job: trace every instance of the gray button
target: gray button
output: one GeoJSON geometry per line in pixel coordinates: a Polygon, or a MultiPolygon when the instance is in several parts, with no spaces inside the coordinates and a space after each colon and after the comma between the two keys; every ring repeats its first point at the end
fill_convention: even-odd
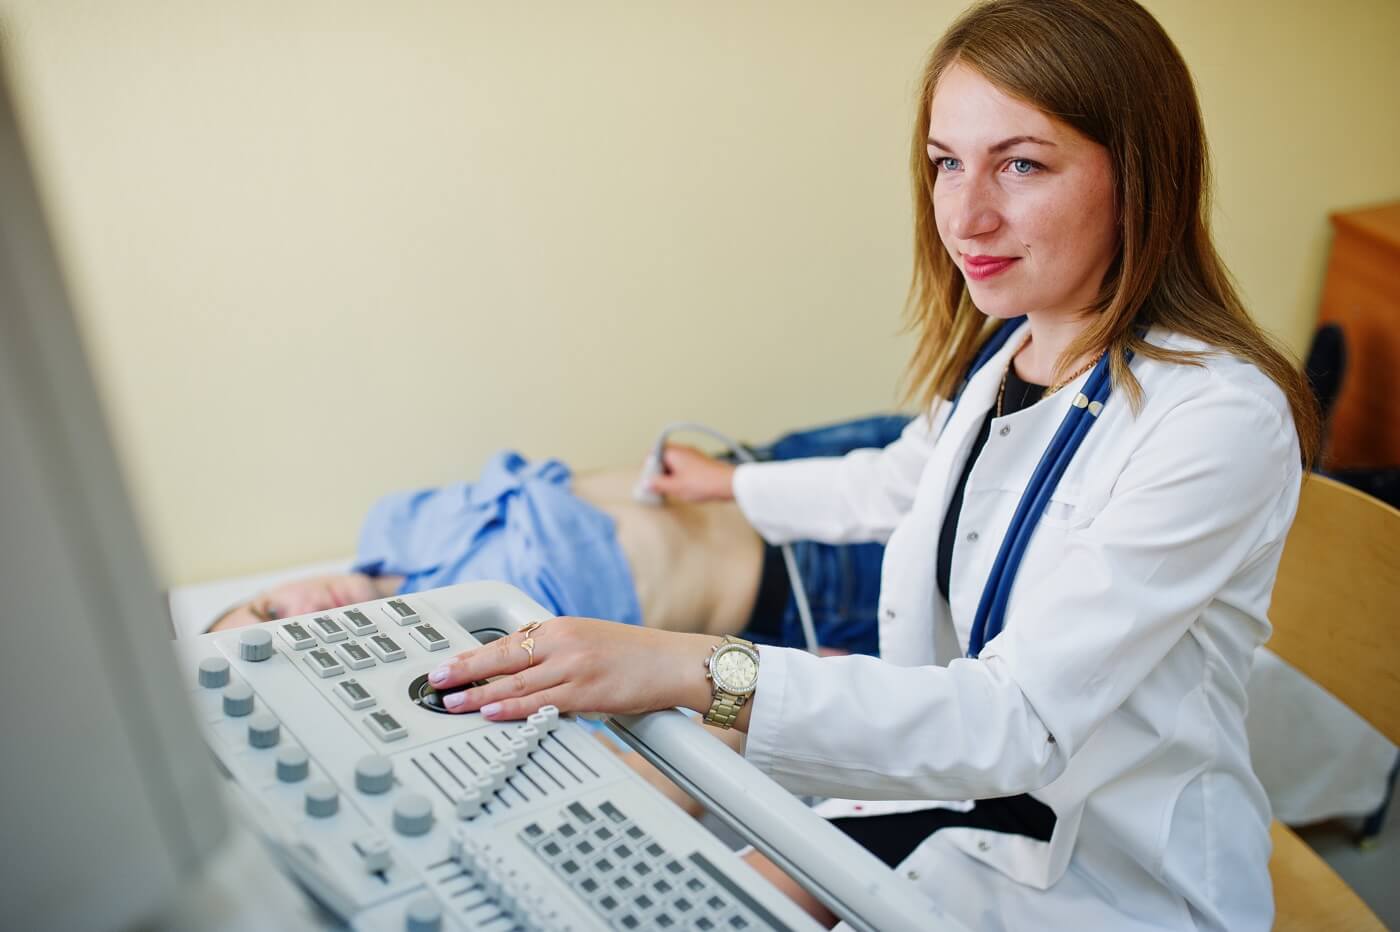
{"type": "Polygon", "coordinates": [[[986,852],[990,850],[991,846],[989,842],[985,841],[979,841],[977,846],[979,851],[986,852]]]}
{"type": "Polygon", "coordinates": [[[432,828],[433,820],[431,805],[427,798],[418,793],[406,793],[396,800],[393,812],[393,822],[396,831],[407,836],[415,836],[425,834],[432,828]]]}
{"type": "Polygon", "coordinates": [[[335,691],[350,708],[356,710],[374,705],[376,700],[368,690],[355,679],[348,679],[337,684],[335,691]]]}
{"type": "Polygon", "coordinates": [[[240,655],[243,660],[253,662],[260,662],[269,659],[273,653],[271,633],[263,626],[245,628],[240,635],[240,655]]]}
{"type": "Polygon", "coordinates": [[[280,724],[277,718],[269,712],[262,712],[250,719],[248,726],[248,740],[250,745],[255,748],[269,748],[277,745],[280,739],[280,724]]]}
{"type": "Polygon", "coordinates": [[[303,749],[292,746],[286,746],[279,752],[276,764],[276,770],[279,781],[289,783],[298,782],[306,778],[309,773],[309,757],[303,749]]]}
{"type": "Polygon", "coordinates": [[[376,633],[377,629],[375,623],[360,609],[350,609],[345,612],[343,617],[346,624],[354,634],[361,636],[376,633]]]}
{"type": "Polygon", "coordinates": [[[1003,425],[999,431],[999,435],[1003,437],[1008,436],[1011,431],[1010,425],[1003,425]]]}
{"type": "Polygon", "coordinates": [[[407,735],[407,729],[386,711],[380,710],[365,717],[366,724],[372,729],[381,740],[388,742],[400,739],[407,735]]]}
{"type": "Polygon", "coordinates": [[[884,611],[884,618],[892,620],[897,617],[895,610],[891,608],[886,608],[884,611]]]}
{"type": "Polygon", "coordinates": [[[348,636],[346,630],[330,615],[315,616],[311,623],[316,632],[322,640],[328,643],[346,640],[348,636]]]}
{"type": "Polygon", "coordinates": [[[316,638],[299,622],[289,622],[279,627],[279,633],[283,640],[294,650],[304,650],[316,645],[316,638]]]}
{"type": "Polygon", "coordinates": [[[338,789],[329,781],[321,780],[309,785],[305,792],[305,810],[308,815],[318,818],[325,818],[333,815],[338,811],[339,801],[338,789]]]}
{"type": "Polygon", "coordinates": [[[357,789],[361,792],[369,794],[380,794],[388,791],[393,785],[393,767],[391,762],[383,756],[371,754],[361,758],[356,764],[355,781],[357,789]]]}
{"type": "Polygon", "coordinates": [[[224,689],[222,697],[224,714],[233,717],[240,717],[249,715],[254,709],[254,695],[252,689],[245,683],[232,683],[224,689]]]}
{"type": "Polygon", "coordinates": [[[199,664],[198,673],[198,681],[200,686],[207,688],[222,688],[228,684],[230,665],[225,658],[216,656],[203,659],[199,664]]]}
{"type": "Polygon", "coordinates": [[[409,903],[406,914],[405,925],[405,932],[438,932],[442,927],[442,915],[441,908],[436,899],[428,894],[422,894],[409,903]]]}
{"type": "Polygon", "coordinates": [[[971,531],[966,536],[966,540],[969,542],[976,542],[979,538],[979,534],[975,531],[971,531]]]}

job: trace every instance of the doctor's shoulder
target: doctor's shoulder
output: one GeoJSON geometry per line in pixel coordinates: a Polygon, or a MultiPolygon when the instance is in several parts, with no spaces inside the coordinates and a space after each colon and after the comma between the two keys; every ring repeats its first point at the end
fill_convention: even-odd
{"type": "Polygon", "coordinates": [[[1132,368],[1143,389],[1143,401],[1133,419],[1145,436],[1170,424],[1173,433],[1190,442],[1234,452],[1234,457],[1258,461],[1285,461],[1294,468],[1284,470],[1285,476],[1301,473],[1303,462],[1298,429],[1294,419],[1294,408],[1283,386],[1253,361],[1188,336],[1153,329],[1147,341],[1180,357],[1164,359],[1138,358],[1132,368]]]}

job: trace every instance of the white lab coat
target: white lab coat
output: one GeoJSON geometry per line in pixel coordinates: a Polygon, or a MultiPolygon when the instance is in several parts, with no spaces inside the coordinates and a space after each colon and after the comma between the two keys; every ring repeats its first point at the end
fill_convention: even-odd
{"type": "MultiPolygon", "coordinates": [[[[1002,631],[974,661],[965,657],[972,620],[988,571],[1026,482],[1084,379],[1025,410],[996,419],[967,484],[952,561],[950,601],[941,598],[935,580],[936,546],[949,498],[1008,362],[1029,333],[1024,327],[970,382],[950,421],[945,401],[888,447],[831,458],[739,466],[735,499],[766,540],[887,541],[880,601],[881,659],[858,656],[820,659],[795,649],[763,648],[745,752],[748,759],[795,793],[883,802],[844,805],[867,814],[928,808],[928,800],[969,800],[1030,793],[1056,813],[1050,841],[983,829],[946,827],[925,841],[899,868],[971,928],[1268,929],[1272,921],[1267,800],[1251,769],[1244,728],[1245,688],[1255,648],[1268,637],[1267,607],[1301,482],[1299,449],[1289,407],[1277,386],[1251,364],[1216,354],[1199,367],[1137,359],[1131,364],[1146,393],[1139,413],[1116,391],[1059,484],[1021,564],[1002,631]]],[[[1204,349],[1190,340],[1154,331],[1150,340],[1173,348],[1204,349]]]]}

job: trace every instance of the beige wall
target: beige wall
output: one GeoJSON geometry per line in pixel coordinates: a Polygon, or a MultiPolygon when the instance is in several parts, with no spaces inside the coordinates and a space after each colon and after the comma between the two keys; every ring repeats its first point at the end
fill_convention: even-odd
{"type": "MultiPolygon", "coordinates": [[[[525,4],[252,0],[245,2],[0,0],[4,39],[105,398],[156,554],[171,582],[186,582],[348,553],[363,510],[382,491],[470,476],[491,451],[506,445],[588,466],[638,459],[662,421],[696,417],[754,439],[788,427],[892,406],[907,342],[897,331],[909,260],[905,158],[913,80],[924,52],[961,3],[540,2],[525,4]]],[[[1300,350],[1311,326],[1328,242],[1327,211],[1400,196],[1400,5],[1391,0],[1159,1],[1152,3],[1197,72],[1217,158],[1219,243],[1261,320],[1300,350]]]]}

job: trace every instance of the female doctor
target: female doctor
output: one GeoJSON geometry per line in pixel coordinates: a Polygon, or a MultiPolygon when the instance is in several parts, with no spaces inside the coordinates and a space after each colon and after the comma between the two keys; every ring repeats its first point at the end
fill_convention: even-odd
{"type": "Polygon", "coordinates": [[[881,657],[828,657],[585,619],[557,618],[534,630],[457,657],[433,674],[455,710],[517,720],[550,703],[565,711],[639,712],[681,705],[746,733],[745,757],[795,793],[860,800],[838,824],[974,929],[1269,929],[1272,915],[1268,802],[1251,770],[1244,731],[1245,689],[1254,649],[1267,638],[1269,598],[1305,465],[1316,453],[1317,427],[1304,382],[1245,313],[1207,233],[1207,152],[1194,86],[1179,53],[1156,21],[1132,0],[991,0],[962,15],[934,50],[925,70],[914,138],[915,266],[910,306],[918,341],[909,375],[929,407],[891,446],[836,458],[729,467],[686,448],[670,448],[658,491],[688,501],[733,497],[768,542],[888,540],[881,589],[881,657]],[[458,688],[503,673],[487,686],[458,688]]]}

